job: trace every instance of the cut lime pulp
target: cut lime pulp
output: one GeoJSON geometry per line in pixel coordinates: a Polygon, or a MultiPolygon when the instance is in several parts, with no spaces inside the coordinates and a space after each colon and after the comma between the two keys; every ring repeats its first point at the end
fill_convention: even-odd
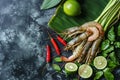
{"type": "Polygon", "coordinates": [[[65,70],[68,74],[75,73],[77,71],[78,67],[75,63],[69,62],[70,63],[66,63],[65,66],[65,70]]]}
{"type": "Polygon", "coordinates": [[[80,76],[80,77],[84,78],[88,78],[92,76],[93,71],[91,67],[92,66],[90,66],[86,64],[82,64],[79,68],[78,73],[80,76]]]}
{"type": "Polygon", "coordinates": [[[95,67],[98,69],[104,69],[107,65],[107,61],[105,57],[101,56],[97,56],[94,60],[94,62],[93,62],[95,67]]]}

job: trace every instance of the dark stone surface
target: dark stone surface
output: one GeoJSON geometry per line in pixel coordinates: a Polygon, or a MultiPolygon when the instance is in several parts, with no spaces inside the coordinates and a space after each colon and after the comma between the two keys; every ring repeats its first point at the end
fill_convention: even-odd
{"type": "MultiPolygon", "coordinates": [[[[43,0],[0,0],[0,80],[55,80],[53,79],[61,80],[61,78],[62,76],[56,74],[56,76],[52,76],[51,73],[45,71],[43,70],[47,70],[43,68],[46,66],[45,59],[45,46],[47,41],[44,41],[47,36],[48,38],[48,35],[46,35],[46,32],[41,31],[41,27],[42,29],[46,29],[49,20],[53,14],[55,10],[56,9],[46,10],[40,10],[40,6],[43,0]]],[[[50,65],[47,71],[53,71],[53,70],[50,65]]]]}

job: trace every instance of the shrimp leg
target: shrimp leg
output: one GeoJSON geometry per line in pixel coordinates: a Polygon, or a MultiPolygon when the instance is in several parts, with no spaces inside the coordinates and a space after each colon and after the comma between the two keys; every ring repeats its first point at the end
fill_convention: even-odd
{"type": "Polygon", "coordinates": [[[73,55],[72,55],[69,57],[68,58],[64,56],[61,56],[61,60],[67,62],[75,60],[81,53],[83,49],[84,44],[85,46],[86,40],[85,40],[83,41],[82,42],[82,43],[76,47],[74,51],[73,50],[73,55]]]}
{"type": "Polygon", "coordinates": [[[68,34],[68,35],[77,31],[85,31],[89,25],[90,24],[86,23],[80,26],[72,27],[67,29],[62,33],[68,34]]]}
{"type": "Polygon", "coordinates": [[[102,25],[96,22],[92,21],[88,22],[82,25],[89,26],[86,28],[91,27],[96,27],[100,32],[100,34],[103,34],[104,31],[103,30],[102,25]]]}

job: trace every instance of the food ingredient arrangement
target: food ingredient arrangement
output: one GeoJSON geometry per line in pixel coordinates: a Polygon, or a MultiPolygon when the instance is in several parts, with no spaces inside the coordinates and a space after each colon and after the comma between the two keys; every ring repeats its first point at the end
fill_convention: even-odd
{"type": "MultiPolygon", "coordinates": [[[[94,80],[101,79],[99,78],[104,77],[108,80],[113,80],[115,79],[113,73],[112,73],[116,67],[120,65],[120,57],[117,58],[116,54],[119,55],[120,55],[120,53],[117,53],[116,51],[119,47],[120,49],[120,43],[117,37],[120,37],[120,23],[119,19],[120,15],[120,0],[106,0],[106,4],[101,11],[101,12],[98,17],[96,15],[96,19],[89,20],[89,16],[87,17],[83,17],[83,22],[81,15],[82,15],[82,8],[88,6],[86,7],[90,8],[89,7],[88,5],[83,5],[83,7],[82,6],[79,1],[75,0],[44,0],[43,5],[42,3],[41,9],[48,9],[58,5],[58,7],[56,11],[56,13],[51,19],[48,25],[57,32],[59,32],[57,33],[63,37],[57,36],[55,41],[54,38],[53,39],[48,31],[48,33],[51,42],[55,50],[55,51],[59,57],[54,57],[54,59],[53,61],[57,63],[55,64],[53,64],[53,68],[58,72],[64,72],[65,70],[65,74],[69,76],[70,75],[79,75],[79,77],[86,78],[84,79],[93,77],[94,80]],[[63,51],[72,51],[72,53],[71,55],[67,57],[63,55],[62,54],[63,51]],[[58,45],[56,41],[57,40],[62,44],[64,45],[64,49],[61,50],[58,45]],[[65,63],[64,67],[63,69],[60,65],[59,67],[59,63],[63,64],[65,63]],[[61,15],[64,18],[60,18],[61,15]],[[81,17],[81,19],[79,20],[79,17],[81,17]],[[79,23],[80,21],[82,22],[84,23],[79,23]],[[54,25],[59,25],[59,27],[57,26],[54,25]],[[88,18],[88,20],[85,19],[88,18]],[[63,19],[62,20],[62,21],[59,20],[63,19]],[[62,68],[63,70],[63,71],[61,70],[62,68]],[[49,2],[49,6],[48,4],[49,2]],[[66,21],[66,25],[65,23],[66,21]]],[[[46,47],[47,52],[46,57],[46,62],[48,63],[50,62],[52,58],[51,57],[50,47],[48,44],[46,47]]],[[[87,3],[87,0],[83,1],[82,3],[87,3]]],[[[98,0],[93,0],[93,2],[97,1],[98,0]]]]}

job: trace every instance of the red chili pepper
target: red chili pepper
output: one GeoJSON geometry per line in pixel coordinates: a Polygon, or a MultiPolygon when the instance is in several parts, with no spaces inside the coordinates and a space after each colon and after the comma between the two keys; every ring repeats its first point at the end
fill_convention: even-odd
{"type": "Polygon", "coordinates": [[[55,49],[57,54],[60,55],[60,50],[55,40],[54,41],[54,37],[53,39],[50,34],[49,35],[49,31],[48,34],[51,40],[51,42],[53,45],[55,49]]]}
{"type": "Polygon", "coordinates": [[[47,52],[46,55],[46,61],[48,64],[51,60],[51,55],[50,46],[48,44],[46,47],[47,52]]]}
{"type": "Polygon", "coordinates": [[[60,50],[56,42],[52,37],[51,40],[51,41],[55,49],[57,54],[60,55],[60,50]]]}
{"type": "Polygon", "coordinates": [[[65,46],[67,45],[66,41],[59,36],[57,36],[57,38],[59,41],[60,42],[65,46]]]}

